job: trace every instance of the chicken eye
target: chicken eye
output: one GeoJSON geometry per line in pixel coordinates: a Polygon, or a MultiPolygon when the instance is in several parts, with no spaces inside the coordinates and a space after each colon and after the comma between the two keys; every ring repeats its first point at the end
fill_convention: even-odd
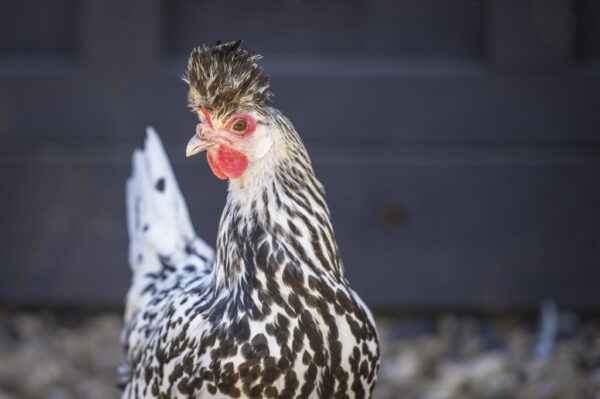
{"type": "Polygon", "coordinates": [[[233,124],[232,128],[234,131],[242,133],[243,132],[245,132],[248,126],[248,124],[246,120],[244,119],[239,119],[233,124]]]}

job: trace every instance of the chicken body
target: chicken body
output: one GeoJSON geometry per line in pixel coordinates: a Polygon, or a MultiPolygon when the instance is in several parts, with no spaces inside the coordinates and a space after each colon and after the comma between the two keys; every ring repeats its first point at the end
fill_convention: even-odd
{"type": "Polygon", "coordinates": [[[316,178],[306,150],[291,123],[276,109],[264,106],[262,116],[275,138],[268,151],[239,178],[230,180],[229,192],[218,230],[216,254],[197,236],[190,223],[186,206],[157,134],[149,132],[144,151],[135,152],[133,174],[128,183],[128,206],[130,243],[130,261],[134,277],[128,296],[124,337],[129,367],[123,398],[371,398],[379,364],[379,344],[374,322],[369,311],[345,278],[322,186],[316,178]]]}

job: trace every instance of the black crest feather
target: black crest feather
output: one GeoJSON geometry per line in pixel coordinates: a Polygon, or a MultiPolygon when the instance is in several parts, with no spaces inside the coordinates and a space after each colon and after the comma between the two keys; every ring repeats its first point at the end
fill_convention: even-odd
{"type": "Polygon", "coordinates": [[[257,62],[262,57],[252,51],[241,48],[241,40],[222,43],[218,41],[212,46],[203,45],[192,50],[188,63],[187,70],[184,78],[190,86],[189,98],[191,106],[195,107],[202,106],[220,113],[236,107],[259,108],[268,104],[272,96],[269,78],[257,62]]]}

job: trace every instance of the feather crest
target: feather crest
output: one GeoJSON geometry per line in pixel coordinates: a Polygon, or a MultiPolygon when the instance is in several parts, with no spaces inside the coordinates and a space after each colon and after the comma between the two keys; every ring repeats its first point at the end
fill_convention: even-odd
{"type": "Polygon", "coordinates": [[[257,62],[262,57],[250,50],[242,49],[240,40],[223,43],[218,42],[212,46],[203,45],[194,49],[191,53],[184,79],[189,85],[189,100],[191,108],[203,107],[221,114],[225,114],[235,109],[242,108],[259,109],[269,104],[272,97],[269,78],[257,62]]]}

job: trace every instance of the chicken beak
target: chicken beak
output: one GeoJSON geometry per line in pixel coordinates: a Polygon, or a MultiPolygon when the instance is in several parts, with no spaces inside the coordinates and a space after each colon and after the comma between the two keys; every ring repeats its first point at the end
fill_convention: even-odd
{"type": "Polygon", "coordinates": [[[210,147],[210,143],[206,141],[202,140],[197,137],[197,135],[194,135],[189,141],[186,147],[186,157],[190,157],[196,154],[205,150],[209,147],[210,147]]]}

